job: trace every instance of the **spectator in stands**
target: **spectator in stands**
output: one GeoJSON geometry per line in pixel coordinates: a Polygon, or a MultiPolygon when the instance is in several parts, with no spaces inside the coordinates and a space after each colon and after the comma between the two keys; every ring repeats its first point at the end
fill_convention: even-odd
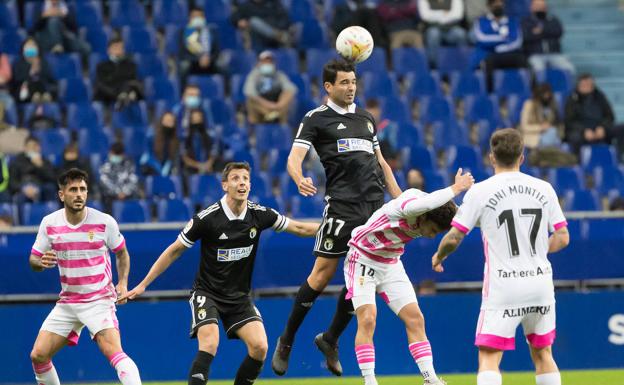
{"type": "Polygon", "coordinates": [[[465,0],[465,8],[466,20],[468,27],[472,27],[479,17],[480,17],[488,11],[487,0],[465,0]]]}
{"type": "Polygon", "coordinates": [[[255,124],[278,121],[284,125],[287,121],[289,109],[297,90],[296,86],[292,83],[286,74],[276,68],[276,66],[273,55],[271,51],[264,51],[259,54],[257,64],[248,75],[243,86],[243,93],[246,98],[247,114],[249,123],[255,124]]]}
{"type": "Polygon", "coordinates": [[[421,281],[418,285],[418,293],[417,291],[418,296],[427,296],[434,295],[437,293],[436,282],[430,279],[426,279],[421,281]]]}
{"type": "Polygon", "coordinates": [[[236,26],[250,38],[252,48],[257,51],[268,48],[277,48],[281,46],[289,46],[291,42],[289,29],[291,24],[288,13],[284,6],[280,0],[249,0],[239,5],[236,11],[232,13],[231,19],[232,23],[236,26]]]}
{"type": "Polygon", "coordinates": [[[617,132],[613,132],[614,115],[609,102],[604,94],[595,86],[593,77],[586,73],[579,76],[576,88],[570,95],[567,100],[565,106],[565,141],[569,143],[576,154],[579,154],[580,148],[583,144],[606,143],[610,143],[614,137],[621,136],[621,129],[617,132]]]}
{"type": "Polygon", "coordinates": [[[78,37],[78,29],[75,16],[64,0],[45,0],[43,5],[42,12],[34,24],[31,32],[36,39],[38,44],[43,52],[52,52],[56,53],[71,52],[79,52],[85,61],[88,57],[90,50],[89,44],[78,37]]]}
{"type": "Polygon", "coordinates": [[[426,27],[425,35],[429,60],[434,66],[437,64],[437,58],[439,47],[443,44],[453,46],[465,44],[467,40],[467,36],[466,32],[460,25],[464,16],[464,7],[463,0],[419,0],[418,5],[418,10],[423,21],[426,27]]]}
{"type": "Polygon", "coordinates": [[[190,120],[190,111],[202,108],[202,97],[200,88],[194,84],[187,84],[184,89],[181,102],[178,103],[171,109],[176,118],[177,127],[179,127],[178,133],[178,137],[182,138],[188,136],[190,132],[189,124],[190,120]]]}
{"type": "Polygon", "coordinates": [[[565,55],[561,54],[561,49],[560,40],[563,34],[563,28],[558,18],[554,15],[548,13],[547,4],[545,0],[533,0],[531,3],[531,14],[523,19],[522,23],[523,41],[524,51],[528,59],[529,63],[534,71],[543,71],[549,66],[574,73],[575,70],[573,65],[565,55]]]}
{"type": "Polygon", "coordinates": [[[624,197],[618,196],[619,197],[615,197],[610,203],[609,206],[609,210],[612,211],[623,211],[624,209],[624,197]]]}
{"type": "Polygon", "coordinates": [[[485,15],[481,16],[475,23],[473,29],[476,41],[476,48],[471,61],[471,68],[476,68],[483,64],[485,70],[488,92],[493,92],[493,71],[496,69],[526,67],[527,63],[526,59],[522,51],[522,32],[518,20],[514,18],[505,15],[505,4],[504,0],[488,0],[488,4],[489,12],[485,15]]]}
{"type": "Polygon", "coordinates": [[[12,214],[10,210],[2,209],[0,209],[0,232],[3,230],[9,229],[13,224],[13,219],[12,214]]]}
{"type": "MultiPolygon", "coordinates": [[[[93,175],[90,160],[87,158],[80,156],[80,153],[78,143],[75,141],[71,141],[64,149],[63,154],[63,158],[59,167],[57,171],[58,175],[72,168],[78,168],[85,171],[93,179],[93,175]]],[[[92,191],[89,191],[89,194],[92,195],[92,191]]]]}
{"type": "Polygon", "coordinates": [[[152,149],[142,156],[141,163],[145,174],[154,174],[166,176],[173,174],[177,174],[179,156],[180,144],[177,132],[177,127],[175,115],[171,112],[165,112],[160,118],[159,122],[155,129],[152,149]]]}
{"type": "Polygon", "coordinates": [[[59,124],[54,117],[46,114],[46,111],[43,105],[37,105],[35,110],[26,123],[27,127],[34,130],[55,128],[59,126],[59,124]]]}
{"type": "Polygon", "coordinates": [[[398,160],[399,138],[399,127],[396,121],[381,117],[381,107],[379,101],[373,97],[366,100],[366,109],[373,117],[377,126],[377,137],[379,141],[382,154],[391,167],[391,168],[396,169],[398,160]]]}
{"type": "Polygon", "coordinates": [[[201,174],[210,173],[215,171],[215,165],[218,169],[222,169],[222,160],[217,142],[210,137],[207,130],[207,124],[204,112],[199,109],[194,109],[190,111],[189,122],[189,135],[185,138],[182,157],[184,168],[186,174],[201,174]]]}
{"type": "Polygon", "coordinates": [[[125,155],[125,149],[123,143],[116,142],[111,145],[107,161],[100,167],[100,184],[103,203],[106,212],[111,212],[112,204],[113,200],[123,200],[132,199],[138,197],[139,192],[138,177],[135,171],[135,166],[132,160],[125,155]]]}
{"type": "Polygon", "coordinates": [[[534,88],[532,98],[524,102],[521,113],[520,130],[523,134],[525,146],[530,149],[541,147],[557,147],[561,144],[560,133],[560,122],[557,103],[553,95],[552,89],[548,83],[543,83],[538,85],[534,88]]]}
{"type": "Polygon", "coordinates": [[[420,170],[416,169],[417,168],[413,168],[408,171],[407,176],[407,182],[408,188],[413,188],[425,191],[425,180],[423,175],[420,170]]]}
{"type": "Polygon", "coordinates": [[[215,31],[207,25],[204,11],[200,8],[192,8],[189,14],[189,20],[185,28],[181,31],[179,57],[179,73],[185,85],[187,75],[192,74],[213,74],[217,72],[217,58],[219,54],[218,40],[215,31]]]}
{"type": "MultiPolygon", "coordinates": [[[[377,13],[382,24],[385,30],[388,34],[391,49],[399,48],[405,46],[409,47],[422,48],[423,44],[422,34],[420,29],[417,4],[416,0],[382,0],[377,7],[377,13]]],[[[374,38],[376,46],[378,40],[374,38]]]]}
{"type": "Polygon", "coordinates": [[[53,76],[47,61],[42,56],[36,41],[31,37],[26,39],[22,45],[22,51],[23,55],[16,60],[13,67],[12,90],[15,100],[20,103],[36,102],[34,103],[49,102],[55,98],[56,92],[56,82],[53,76]]]}
{"type": "Polygon", "coordinates": [[[41,146],[39,140],[32,136],[30,136],[25,140],[24,151],[16,156],[11,162],[9,169],[9,177],[10,191],[19,203],[29,201],[31,202],[47,201],[56,199],[57,191],[54,166],[41,154],[41,146]]]}
{"type": "Polygon", "coordinates": [[[12,77],[12,72],[10,63],[8,59],[8,55],[0,51],[0,103],[3,107],[3,111],[13,110],[15,108],[15,104],[13,99],[10,93],[10,85],[12,77]]]}
{"type": "Polygon", "coordinates": [[[10,177],[8,160],[6,155],[0,151],[0,202],[7,202],[11,200],[11,196],[9,188],[9,183],[10,177]]]}
{"type": "Polygon", "coordinates": [[[138,79],[136,63],[129,57],[125,53],[125,49],[123,40],[119,38],[114,38],[109,41],[107,51],[108,55],[108,59],[98,63],[96,70],[96,76],[94,90],[94,99],[110,104],[115,103],[116,108],[122,108],[135,101],[143,98],[143,87],[142,82],[138,79]]]}

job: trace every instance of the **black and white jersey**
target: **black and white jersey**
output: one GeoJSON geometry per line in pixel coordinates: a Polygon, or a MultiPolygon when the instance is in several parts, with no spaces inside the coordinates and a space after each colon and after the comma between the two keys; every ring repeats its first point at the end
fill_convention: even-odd
{"type": "Polygon", "coordinates": [[[307,113],[299,127],[293,145],[308,149],[313,145],[325,170],[327,180],[326,189],[326,194],[334,199],[349,201],[363,200],[370,201],[376,201],[383,198],[385,185],[383,172],[374,151],[379,148],[374,119],[370,113],[351,104],[346,111],[329,100],[327,104],[319,107],[307,113]]]}
{"type": "Polygon", "coordinates": [[[178,239],[187,247],[192,247],[197,240],[201,240],[201,255],[199,269],[194,282],[193,290],[200,290],[212,294],[222,302],[234,303],[249,297],[251,286],[251,280],[255,258],[261,232],[266,229],[271,228],[279,233],[288,227],[289,219],[272,209],[249,201],[243,212],[238,217],[233,214],[224,197],[220,200],[194,216],[179,235],[178,239]]]}

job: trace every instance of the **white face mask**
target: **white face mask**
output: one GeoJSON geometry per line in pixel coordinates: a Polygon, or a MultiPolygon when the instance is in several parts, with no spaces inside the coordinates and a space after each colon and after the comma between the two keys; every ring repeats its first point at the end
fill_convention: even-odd
{"type": "Polygon", "coordinates": [[[190,26],[194,28],[202,28],[206,25],[206,21],[205,18],[198,16],[191,18],[189,25],[190,26]]]}
{"type": "Polygon", "coordinates": [[[274,74],[276,69],[274,64],[268,63],[263,63],[259,65],[259,71],[262,75],[269,76],[274,74]]]}

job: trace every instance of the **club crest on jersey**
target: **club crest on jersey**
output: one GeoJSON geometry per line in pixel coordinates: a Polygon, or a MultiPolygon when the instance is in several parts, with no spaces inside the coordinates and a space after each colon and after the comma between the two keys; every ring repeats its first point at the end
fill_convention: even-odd
{"type": "Polygon", "coordinates": [[[89,242],[93,242],[94,236],[94,231],[90,231],[89,230],[88,235],[89,242]]]}
{"type": "Polygon", "coordinates": [[[204,308],[200,308],[197,314],[197,315],[200,320],[204,320],[206,317],[206,310],[204,308]]]}
{"type": "Polygon", "coordinates": [[[183,231],[185,233],[186,233],[192,228],[193,224],[193,219],[191,219],[184,228],[183,231]]]}
{"type": "Polygon", "coordinates": [[[371,122],[367,122],[367,127],[370,133],[372,134],[374,132],[374,128],[372,123],[371,122]]]}
{"type": "Polygon", "coordinates": [[[256,237],[257,233],[257,229],[254,227],[253,226],[250,230],[249,235],[251,239],[254,239],[256,237]]]}
{"type": "Polygon", "coordinates": [[[323,247],[327,250],[331,250],[333,248],[334,244],[333,240],[331,238],[327,238],[324,242],[323,247]]]}

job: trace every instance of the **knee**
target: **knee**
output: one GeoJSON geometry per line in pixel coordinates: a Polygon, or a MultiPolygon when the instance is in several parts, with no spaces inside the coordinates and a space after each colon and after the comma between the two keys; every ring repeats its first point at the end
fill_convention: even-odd
{"type": "Polygon", "coordinates": [[[372,312],[366,312],[358,316],[358,327],[364,331],[367,332],[371,333],[374,331],[376,324],[376,317],[374,313],[372,312]]]}
{"type": "Polygon", "coordinates": [[[425,324],[424,317],[421,311],[417,311],[412,314],[408,317],[406,321],[406,325],[408,329],[419,330],[425,329],[424,328],[425,324]]]}
{"type": "Polygon", "coordinates": [[[218,342],[216,339],[210,338],[204,338],[199,341],[199,350],[207,352],[213,355],[215,355],[218,347],[218,342]]]}
{"type": "Polygon", "coordinates": [[[35,347],[36,348],[33,348],[30,354],[30,358],[33,363],[38,364],[46,363],[46,362],[50,361],[51,357],[48,355],[44,353],[35,347]]]}
{"type": "Polygon", "coordinates": [[[248,348],[248,352],[251,357],[257,360],[263,361],[266,357],[268,350],[268,344],[266,340],[260,340],[256,341],[249,342],[248,348]]]}

